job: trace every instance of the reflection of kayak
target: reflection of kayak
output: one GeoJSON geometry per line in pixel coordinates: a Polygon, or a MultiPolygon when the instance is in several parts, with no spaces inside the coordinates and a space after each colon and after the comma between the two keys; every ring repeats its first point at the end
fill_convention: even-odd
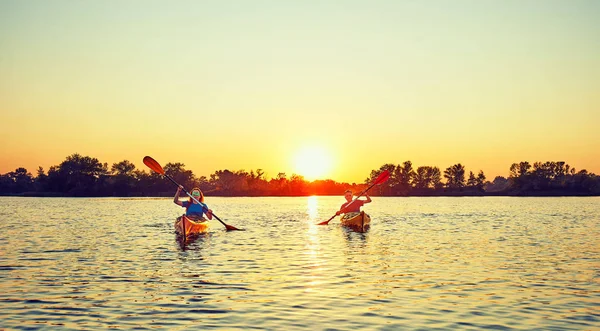
{"type": "Polygon", "coordinates": [[[357,231],[364,232],[370,225],[370,216],[363,211],[359,212],[346,213],[342,216],[341,221],[341,225],[349,227],[357,231]]]}
{"type": "Polygon", "coordinates": [[[200,234],[207,231],[209,226],[207,220],[203,218],[194,220],[189,217],[183,215],[178,217],[175,223],[175,232],[180,236],[188,237],[200,234]]]}

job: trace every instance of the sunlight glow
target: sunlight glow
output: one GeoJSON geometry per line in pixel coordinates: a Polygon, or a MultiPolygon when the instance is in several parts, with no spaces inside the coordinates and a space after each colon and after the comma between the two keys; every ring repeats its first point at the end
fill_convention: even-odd
{"type": "Polygon", "coordinates": [[[309,218],[309,220],[313,221],[317,219],[318,215],[318,197],[316,196],[309,196],[307,200],[307,211],[309,218]]]}
{"type": "Polygon", "coordinates": [[[383,165],[411,161],[415,171],[420,165],[445,168],[460,163],[476,174],[482,169],[490,182],[497,176],[508,176],[511,163],[561,160],[596,174],[600,173],[600,124],[600,42],[600,1],[544,1],[543,9],[534,1],[431,1],[405,1],[383,0],[374,5],[369,1],[319,1],[318,7],[311,1],[237,1],[235,6],[223,1],[154,1],[151,6],[142,6],[140,1],[121,1],[117,7],[111,1],[0,1],[0,175],[22,167],[34,174],[40,165],[45,172],[75,152],[111,164],[125,160],[135,163],[136,170],[149,171],[140,161],[147,154],[165,163],[182,163],[199,178],[221,170],[264,170],[266,180],[295,173],[308,179],[331,179],[339,182],[362,183],[371,172],[383,165]],[[176,143],[163,137],[182,137],[181,125],[202,123],[196,144],[176,143]]]}
{"type": "Polygon", "coordinates": [[[317,179],[323,179],[328,175],[331,168],[331,163],[332,163],[330,155],[323,147],[307,146],[298,151],[294,161],[295,169],[295,173],[302,176],[307,180],[311,181],[317,179]]]}

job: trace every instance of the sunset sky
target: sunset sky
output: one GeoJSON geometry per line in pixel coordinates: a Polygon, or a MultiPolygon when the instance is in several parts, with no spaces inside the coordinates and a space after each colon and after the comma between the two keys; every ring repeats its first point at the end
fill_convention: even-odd
{"type": "Polygon", "coordinates": [[[565,161],[576,168],[600,174],[600,1],[553,0],[359,1],[33,1],[0,1],[0,174],[22,166],[34,173],[39,165],[46,170],[76,152],[110,164],[128,159],[144,170],[142,159],[147,154],[162,163],[182,162],[197,175],[209,175],[217,170],[264,169],[269,178],[280,172],[359,183],[382,164],[412,161],[414,167],[429,165],[444,168],[460,162],[473,172],[483,170],[491,181],[496,175],[507,176],[510,163],[522,161],[565,161]],[[312,175],[302,159],[312,155],[320,160],[312,175]]]}

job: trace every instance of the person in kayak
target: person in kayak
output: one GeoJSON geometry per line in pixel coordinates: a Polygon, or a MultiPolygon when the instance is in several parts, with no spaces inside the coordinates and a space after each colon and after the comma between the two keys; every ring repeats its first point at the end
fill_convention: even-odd
{"type": "Polygon", "coordinates": [[[190,194],[200,202],[200,204],[196,203],[191,197],[188,201],[180,201],[179,199],[183,186],[180,184],[174,198],[174,203],[187,209],[185,215],[192,219],[197,220],[202,219],[204,214],[206,215],[209,220],[212,219],[212,211],[204,202],[204,196],[199,188],[193,188],[190,194]]]}
{"type": "Polygon", "coordinates": [[[347,202],[341,205],[340,210],[336,212],[336,216],[337,216],[343,213],[345,214],[354,212],[358,213],[362,210],[359,209],[365,204],[372,202],[371,198],[365,193],[366,200],[362,200],[358,199],[352,203],[353,192],[350,190],[345,190],[344,196],[347,202]]]}

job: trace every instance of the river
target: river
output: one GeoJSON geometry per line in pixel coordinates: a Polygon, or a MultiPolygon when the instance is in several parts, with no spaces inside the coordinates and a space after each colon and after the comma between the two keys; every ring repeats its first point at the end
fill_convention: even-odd
{"type": "Polygon", "coordinates": [[[173,221],[184,210],[169,199],[107,198],[29,198],[1,197],[0,208],[0,328],[21,330],[54,328],[80,330],[114,329],[339,330],[454,330],[461,329],[526,330],[600,330],[600,198],[439,197],[419,198],[376,197],[362,209],[372,216],[371,227],[365,234],[340,227],[338,217],[325,226],[314,225],[331,217],[343,202],[343,197],[285,197],[236,198],[206,197],[206,202],[223,221],[246,231],[228,231],[213,219],[209,232],[183,245],[174,238],[173,221]]]}

